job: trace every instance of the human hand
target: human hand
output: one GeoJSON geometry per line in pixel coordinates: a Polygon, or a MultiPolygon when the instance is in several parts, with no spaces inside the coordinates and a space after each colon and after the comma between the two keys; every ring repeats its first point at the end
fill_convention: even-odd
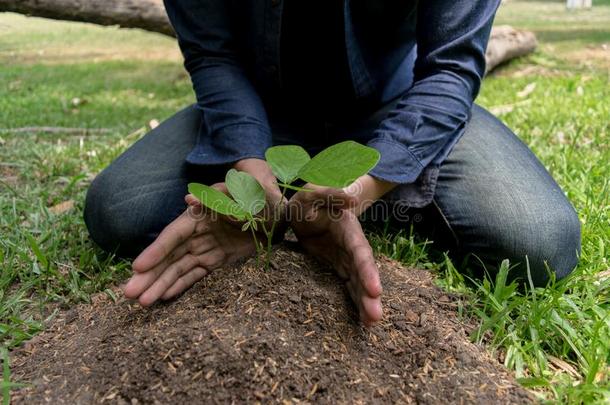
{"type": "MultiPolygon", "coordinates": [[[[132,263],[134,274],[123,289],[126,298],[137,299],[142,306],[149,306],[161,299],[166,300],[175,297],[193,285],[214,270],[253,254],[256,249],[250,234],[241,231],[241,225],[232,219],[224,216],[204,212],[203,208],[193,195],[187,195],[186,200],[189,208],[165,228],[153,243],[144,250],[132,263]]],[[[222,190],[224,185],[218,184],[213,187],[222,190]]]]}
{"type": "MultiPolygon", "coordinates": [[[[184,213],[165,228],[155,241],[136,258],[132,265],[134,274],[124,288],[125,297],[138,300],[142,306],[148,306],[160,299],[169,299],[181,293],[201,279],[211,271],[234,262],[255,252],[256,248],[250,234],[241,231],[241,224],[231,218],[213,213],[205,213],[204,209],[194,196],[188,194],[186,201],[189,207],[184,213]]],[[[237,170],[248,172],[259,181],[267,193],[268,207],[281,206],[281,194],[270,168],[264,161],[257,159],[245,159],[234,165],[237,170]]],[[[222,182],[212,186],[226,193],[226,188],[222,182]]],[[[275,221],[280,216],[272,215],[269,221],[275,221]]],[[[259,235],[258,240],[264,240],[264,235],[259,235]]],[[[268,208],[268,213],[276,213],[268,208]]]]}
{"type": "Polygon", "coordinates": [[[290,224],[302,246],[312,255],[331,265],[342,279],[346,280],[346,286],[359,311],[360,318],[365,325],[369,326],[379,321],[382,316],[381,294],[382,290],[378,269],[375,262],[372,250],[365,236],[355,212],[360,202],[359,198],[342,190],[307,185],[306,188],[315,189],[309,192],[297,192],[288,203],[290,224]]]}

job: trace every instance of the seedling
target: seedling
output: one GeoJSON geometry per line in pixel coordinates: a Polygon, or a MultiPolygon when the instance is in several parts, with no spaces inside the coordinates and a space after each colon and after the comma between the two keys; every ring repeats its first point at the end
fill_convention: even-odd
{"type": "MultiPolygon", "coordinates": [[[[295,145],[277,146],[268,149],[265,154],[266,159],[282,190],[282,202],[288,189],[307,192],[312,190],[293,185],[298,180],[324,187],[342,188],[352,183],[359,177],[369,172],[377,163],[380,157],[376,150],[353,141],[345,141],[325,149],[312,159],[304,148],[295,145]]],[[[268,269],[276,221],[274,217],[271,223],[271,228],[267,228],[267,219],[261,214],[266,204],[266,195],[263,188],[254,177],[246,173],[231,169],[226,174],[225,181],[230,197],[214,188],[202,184],[194,183],[189,184],[188,189],[204,206],[215,212],[243,221],[242,231],[250,230],[258,253],[257,260],[265,253],[264,245],[257,239],[256,232],[260,228],[267,239],[265,268],[268,269]]]]}

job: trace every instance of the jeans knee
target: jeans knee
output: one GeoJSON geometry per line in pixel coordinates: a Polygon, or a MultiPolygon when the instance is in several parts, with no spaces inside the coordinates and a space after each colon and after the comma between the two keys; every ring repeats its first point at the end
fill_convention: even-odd
{"type": "Polygon", "coordinates": [[[116,197],[118,190],[108,173],[102,172],[94,179],[87,192],[84,209],[84,220],[92,240],[104,250],[122,256],[132,256],[138,253],[132,248],[139,244],[136,229],[129,216],[121,207],[116,197]]]}
{"type": "Polygon", "coordinates": [[[571,204],[564,214],[562,223],[560,224],[563,230],[563,234],[561,251],[563,254],[561,255],[555,268],[555,272],[558,280],[559,279],[566,277],[574,270],[578,263],[581,252],[581,224],[577,214],[571,204]]]}
{"type": "Polygon", "coordinates": [[[571,204],[566,200],[564,204],[550,208],[545,214],[529,219],[528,229],[540,229],[541,231],[522,236],[525,243],[523,250],[513,252],[513,261],[518,264],[515,274],[527,281],[528,266],[533,283],[537,286],[543,286],[548,282],[553,274],[556,280],[562,279],[570,274],[578,264],[581,248],[581,227],[579,219],[571,204]]]}

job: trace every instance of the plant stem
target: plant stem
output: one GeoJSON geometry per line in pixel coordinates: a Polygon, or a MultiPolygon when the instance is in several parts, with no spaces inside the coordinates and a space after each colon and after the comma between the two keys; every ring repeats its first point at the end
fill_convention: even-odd
{"type": "MultiPolygon", "coordinates": [[[[262,226],[263,231],[267,238],[267,253],[265,263],[265,267],[267,271],[269,268],[273,242],[273,237],[277,223],[276,218],[272,218],[272,222],[271,229],[267,231],[263,221],[262,226]]],[[[288,188],[283,184],[280,202],[281,205],[284,202],[285,196],[288,188]]],[[[272,213],[275,214],[275,208],[272,213]]]]}
{"type": "Polygon", "coordinates": [[[259,266],[260,262],[260,258],[262,249],[262,244],[260,243],[259,242],[257,238],[256,233],[253,226],[248,227],[250,228],[255,245],[257,253],[256,261],[256,265],[259,266]]]}
{"type": "Polygon", "coordinates": [[[265,235],[267,239],[267,245],[265,257],[265,270],[268,271],[270,266],[270,260],[272,245],[272,239],[275,223],[272,224],[271,230],[267,231],[265,224],[265,221],[261,221],[261,226],[265,235]]]}

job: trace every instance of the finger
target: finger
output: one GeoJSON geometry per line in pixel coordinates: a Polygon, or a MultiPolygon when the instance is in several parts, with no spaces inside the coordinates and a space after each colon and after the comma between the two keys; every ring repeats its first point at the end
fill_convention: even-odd
{"type": "Polygon", "coordinates": [[[206,268],[210,272],[219,268],[223,266],[226,262],[227,256],[223,249],[217,248],[212,250],[198,256],[197,258],[199,266],[206,268]]]}
{"type": "Polygon", "coordinates": [[[195,196],[191,194],[187,194],[185,197],[185,201],[187,205],[187,211],[190,215],[192,217],[198,220],[204,219],[205,214],[205,210],[202,204],[195,196]]]}
{"type": "Polygon", "coordinates": [[[379,298],[373,298],[366,296],[362,296],[361,299],[364,316],[363,317],[361,313],[361,319],[363,323],[367,326],[371,326],[378,322],[382,319],[383,313],[381,299],[379,298]]]}
{"type": "MultiPolygon", "coordinates": [[[[185,242],[166,254],[160,261],[151,267],[147,268],[144,268],[139,265],[133,264],[132,267],[133,271],[136,273],[156,272],[160,274],[164,269],[183,256],[188,252],[188,244],[185,242]]],[[[139,256],[136,260],[140,260],[139,256]]]]}
{"type": "Polygon", "coordinates": [[[151,285],[152,285],[162,272],[162,268],[142,273],[135,273],[128,281],[123,288],[123,292],[126,298],[131,299],[136,299],[151,285]]]}
{"type": "Polygon", "coordinates": [[[382,293],[382,287],[377,266],[371,249],[368,243],[360,246],[353,251],[354,259],[353,259],[359,283],[361,284],[365,293],[371,297],[379,297],[382,293]]]}
{"type": "Polygon", "coordinates": [[[195,236],[190,238],[164,257],[163,260],[148,270],[160,274],[168,268],[172,264],[183,257],[188,253],[195,255],[199,255],[204,253],[217,247],[218,245],[215,236],[209,233],[203,233],[205,234],[195,236]]]}
{"type": "Polygon", "coordinates": [[[218,244],[215,238],[210,234],[205,234],[191,239],[180,246],[150,270],[145,272],[135,274],[123,288],[125,296],[130,299],[136,299],[143,293],[175,262],[190,252],[193,255],[198,256],[217,248],[218,244]]]}
{"type": "Polygon", "coordinates": [[[155,302],[181,277],[198,266],[198,263],[194,256],[188,254],[168,267],[147,290],[139,296],[138,300],[142,306],[147,306],[151,305],[155,302]]]}
{"type": "Polygon", "coordinates": [[[153,243],[149,246],[133,261],[132,266],[133,270],[137,272],[144,272],[150,270],[192,235],[197,227],[197,222],[186,213],[184,213],[166,227],[159,235],[153,243]]]}
{"type": "Polygon", "coordinates": [[[175,283],[162,295],[161,299],[168,300],[180,294],[200,280],[208,274],[208,272],[205,268],[201,267],[196,267],[181,277],[177,279],[175,283]]]}
{"type": "Polygon", "coordinates": [[[204,233],[193,238],[184,243],[188,246],[188,251],[195,256],[203,254],[218,247],[219,245],[218,241],[215,236],[211,233],[204,233]]]}
{"type": "Polygon", "coordinates": [[[201,204],[201,202],[192,194],[187,194],[185,197],[185,201],[187,205],[192,206],[200,206],[201,204]]]}
{"type": "Polygon", "coordinates": [[[218,268],[225,264],[227,256],[222,249],[218,248],[218,245],[208,245],[205,249],[201,249],[201,253],[195,256],[194,254],[188,254],[165,269],[162,272],[157,278],[151,281],[147,280],[148,284],[144,290],[140,287],[138,296],[140,303],[144,306],[152,305],[156,301],[180,278],[196,267],[203,267],[209,272],[218,268]]]}
{"type": "Polygon", "coordinates": [[[355,232],[346,233],[345,238],[346,251],[350,252],[354,272],[352,272],[356,277],[358,282],[362,285],[364,293],[373,298],[378,297],[382,294],[382,287],[377,266],[374,257],[372,249],[358,223],[359,229],[355,232]]]}
{"type": "Polygon", "coordinates": [[[374,298],[370,297],[365,294],[360,285],[352,280],[346,282],[346,286],[354,302],[358,309],[360,320],[367,326],[371,326],[378,322],[382,319],[382,305],[380,297],[374,298]]]}

